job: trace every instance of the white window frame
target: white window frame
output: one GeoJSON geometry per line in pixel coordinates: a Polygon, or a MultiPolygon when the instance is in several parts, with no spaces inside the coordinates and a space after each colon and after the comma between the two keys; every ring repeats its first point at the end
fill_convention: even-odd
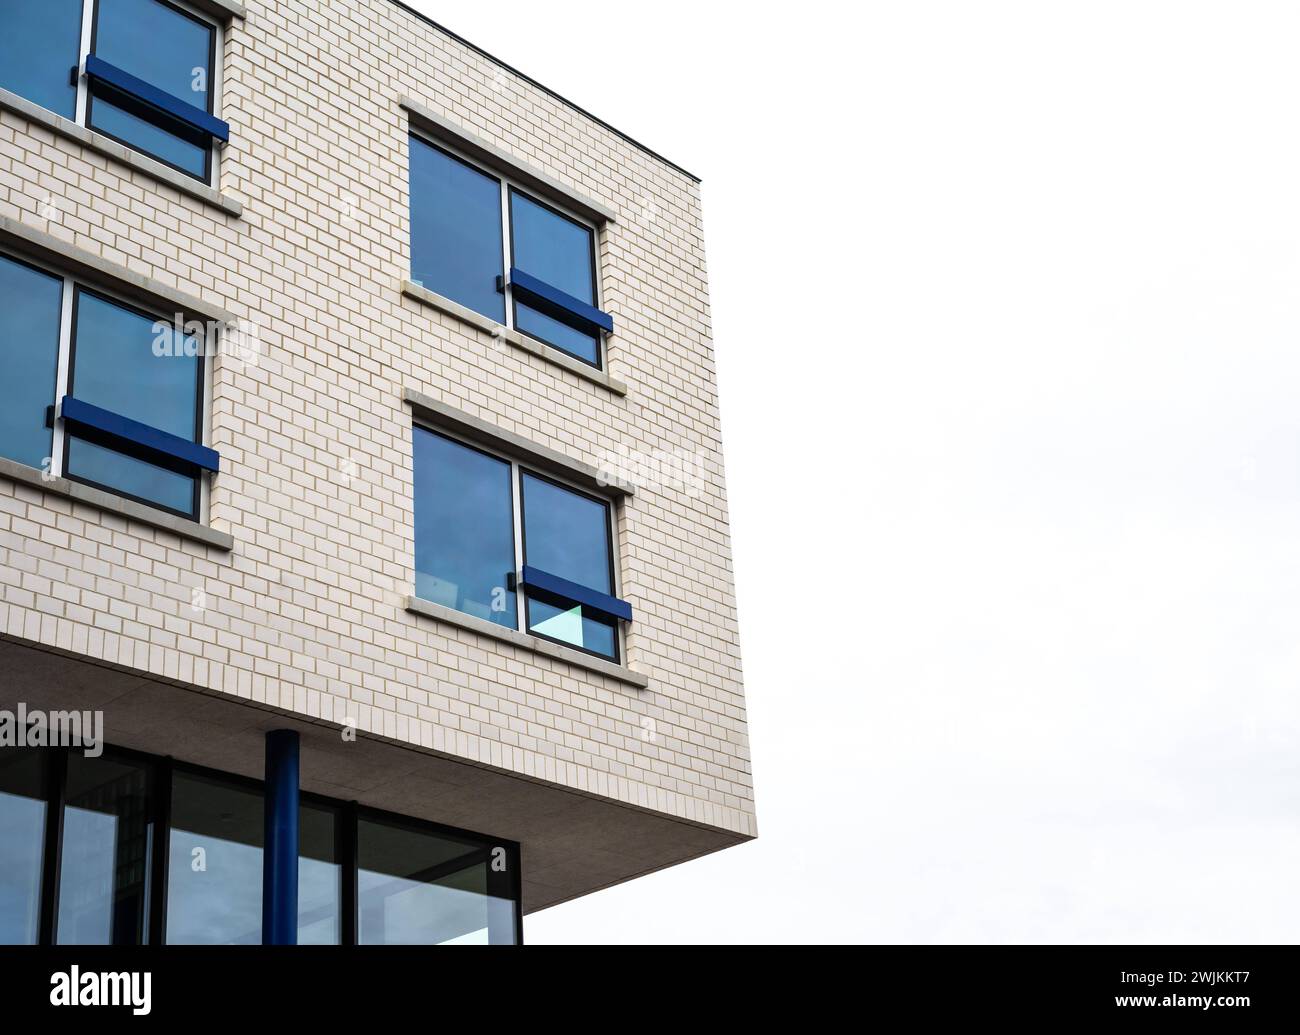
{"type": "Polygon", "coordinates": [[[519,583],[524,564],[523,493],[522,475],[528,473],[553,482],[590,499],[599,500],[605,505],[614,597],[622,600],[622,576],[618,545],[618,500],[592,491],[561,475],[537,467],[510,454],[459,434],[432,421],[417,417],[413,421],[414,426],[510,465],[514,560],[516,624],[514,630],[546,642],[560,645],[606,662],[622,665],[626,656],[626,631],[624,622],[616,621],[614,626],[617,657],[611,659],[602,654],[533,633],[528,628],[526,591],[519,583]]]}
{"type": "MultiPolygon", "coordinates": [[[[591,235],[595,308],[604,310],[601,253],[601,227],[564,204],[511,177],[509,173],[475,159],[458,147],[412,123],[408,132],[428,145],[449,155],[498,182],[500,186],[500,213],[503,265],[499,275],[504,279],[504,326],[570,359],[607,373],[607,334],[602,331],[597,334],[599,364],[594,366],[570,352],[517,327],[515,322],[513,288],[509,281],[509,270],[514,267],[512,215],[509,196],[512,189],[540,204],[557,212],[588,230],[591,235]]],[[[422,285],[430,291],[438,293],[434,285],[422,285]]],[[[408,192],[410,191],[408,155],[408,192]]],[[[413,281],[415,271],[409,271],[413,281]]]]}

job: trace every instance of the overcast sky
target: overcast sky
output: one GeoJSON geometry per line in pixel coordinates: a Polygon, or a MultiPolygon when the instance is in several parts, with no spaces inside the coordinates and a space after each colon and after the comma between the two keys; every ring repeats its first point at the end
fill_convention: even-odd
{"type": "Polygon", "coordinates": [[[1300,290],[1300,11],[1290,2],[968,2],[552,4],[415,0],[437,20],[702,176],[760,829],[758,842],[528,918],[529,942],[1293,941],[1300,924],[1300,290]]]}

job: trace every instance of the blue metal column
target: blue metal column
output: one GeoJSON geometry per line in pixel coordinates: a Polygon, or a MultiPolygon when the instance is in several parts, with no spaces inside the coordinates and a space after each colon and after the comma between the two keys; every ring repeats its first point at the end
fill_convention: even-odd
{"type": "Polygon", "coordinates": [[[263,945],[296,945],[298,916],[299,800],[299,734],[294,731],[269,731],[266,738],[264,875],[263,882],[263,945]]]}

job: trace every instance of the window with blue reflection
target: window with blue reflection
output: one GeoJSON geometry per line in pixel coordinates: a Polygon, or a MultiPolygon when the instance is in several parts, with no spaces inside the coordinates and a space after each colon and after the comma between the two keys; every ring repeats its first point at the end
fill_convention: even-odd
{"type": "Polygon", "coordinates": [[[151,816],[152,773],[148,765],[119,760],[107,755],[92,759],[74,751],[68,758],[58,901],[57,942],[66,945],[133,945],[147,942],[148,908],[153,831],[151,816]]]}
{"type": "Polygon", "coordinates": [[[0,86],[68,119],[75,118],[77,89],[70,71],[79,64],[82,27],[82,0],[3,0],[0,4],[0,86]]]}
{"type": "Polygon", "coordinates": [[[342,873],[337,850],[338,812],[331,808],[303,802],[299,808],[298,925],[298,945],[337,945],[341,939],[341,910],[342,873]]]}
{"type": "MultiPolygon", "coordinates": [[[[592,230],[517,191],[510,191],[513,266],[563,292],[591,305],[596,305],[594,243],[592,230]]],[[[600,337],[574,328],[516,300],[514,318],[518,329],[595,366],[600,366],[600,337]]]]}
{"type": "Polygon", "coordinates": [[[63,284],[62,280],[0,255],[0,372],[0,455],[37,469],[45,468],[52,446],[52,430],[47,421],[47,409],[55,399],[63,284]]]}
{"type": "Polygon", "coordinates": [[[505,302],[496,282],[504,273],[500,182],[418,138],[410,136],[411,280],[501,324],[505,322],[505,302]]]}
{"type": "Polygon", "coordinates": [[[178,772],[174,775],[166,902],[166,940],[168,944],[225,944],[256,945],[262,943],[262,902],[264,834],[263,800],[260,790],[191,773],[178,772]]]}
{"type": "MultiPolygon", "coordinates": [[[[210,113],[212,109],[214,26],[160,0],[103,0],[97,5],[93,52],[101,59],[190,105],[210,113]]],[[[93,88],[88,120],[91,127],[200,179],[209,179],[210,139],[104,83],[93,88]]]]}
{"type": "Polygon", "coordinates": [[[43,848],[47,809],[45,800],[43,770],[45,763],[43,753],[36,750],[8,747],[0,751],[0,944],[36,944],[39,935],[43,848]]]}
{"type": "Polygon", "coordinates": [[[395,822],[362,818],[358,825],[358,942],[365,945],[511,944],[514,940],[514,910],[505,850],[445,836],[395,822]]]}
{"type": "MultiPolygon", "coordinates": [[[[69,394],[75,398],[118,415],[194,442],[200,439],[201,342],[185,336],[181,328],[78,287],[76,292],[69,394]]],[[[69,435],[65,467],[67,476],[191,517],[197,517],[199,480],[194,474],[171,469],[123,451],[114,443],[69,435]]]]}
{"type": "Polygon", "coordinates": [[[414,486],[416,597],[510,628],[517,628],[516,596],[507,586],[507,576],[515,570],[511,464],[432,432],[414,427],[414,486]]]}
{"type": "MultiPolygon", "coordinates": [[[[604,594],[614,595],[610,524],[608,504],[526,472],[522,476],[523,543],[526,565],[604,594]]],[[[615,660],[618,653],[615,625],[578,604],[561,606],[529,596],[527,600],[528,632],[615,660]]]]}

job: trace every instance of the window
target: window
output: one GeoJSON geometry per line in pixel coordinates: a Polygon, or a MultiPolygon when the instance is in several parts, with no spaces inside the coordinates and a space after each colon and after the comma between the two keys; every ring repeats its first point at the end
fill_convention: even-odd
{"type": "Polygon", "coordinates": [[[342,868],[339,861],[338,839],[340,823],[337,809],[301,801],[300,805],[299,836],[299,868],[298,945],[334,945],[341,943],[342,893],[342,868]]]}
{"type": "Polygon", "coordinates": [[[465,160],[412,134],[410,140],[411,280],[486,317],[536,339],[594,367],[602,368],[604,335],[613,331],[613,320],[599,309],[595,235],[593,227],[538,201],[508,181],[483,171],[465,160]]]}
{"type": "Polygon", "coordinates": [[[0,752],[0,944],[36,944],[39,935],[46,815],[47,811],[42,753],[34,749],[6,748],[0,752]]]}
{"type": "Polygon", "coordinates": [[[59,886],[57,941],[63,945],[135,945],[147,942],[149,881],[153,835],[152,813],[152,769],[149,765],[103,756],[94,759],[75,753],[68,755],[59,886]]]}
{"type": "MultiPolygon", "coordinates": [[[[133,945],[155,942],[170,944],[261,944],[265,791],[261,783],[109,747],[97,758],[64,749],[10,748],[0,751],[0,944],[133,945]]],[[[302,945],[375,944],[515,944],[519,939],[519,849],[516,845],[303,793],[299,809],[298,943],[302,945]]]]}
{"type": "Polygon", "coordinates": [[[0,16],[0,86],[68,119],[76,118],[77,90],[71,71],[78,63],[81,52],[82,22],[82,0],[4,0],[0,16]]]}
{"type": "Polygon", "coordinates": [[[219,455],[202,445],[205,371],[209,340],[216,332],[199,323],[141,310],[110,295],[0,255],[0,350],[6,376],[0,383],[0,455],[197,521],[200,516],[205,473],[219,469],[219,455]]]}
{"type": "Polygon", "coordinates": [[[496,284],[504,269],[500,191],[500,181],[413,136],[410,148],[411,229],[412,279],[468,308],[499,322],[505,323],[505,301],[496,284]]]}
{"type": "Polygon", "coordinates": [[[167,944],[262,944],[263,822],[263,802],[260,790],[204,775],[176,772],[173,782],[168,868],[166,936],[167,944]]]}
{"type": "Polygon", "coordinates": [[[553,304],[543,293],[523,289],[524,273],[593,308],[596,304],[594,247],[592,230],[515,190],[510,191],[514,295],[514,325],[521,331],[561,349],[595,366],[600,366],[600,331],[565,312],[565,306],[553,304]]]}
{"type": "Polygon", "coordinates": [[[609,502],[527,470],[521,466],[417,425],[414,429],[415,546],[416,596],[510,629],[525,628],[530,633],[616,662],[620,656],[620,623],[632,621],[631,607],[617,598],[612,537],[613,513],[609,502]],[[514,499],[519,498],[519,519],[515,513],[514,499]]]}
{"type": "Polygon", "coordinates": [[[6,0],[0,7],[0,85],[62,116],[85,125],[205,183],[213,182],[213,145],[228,140],[229,126],[214,116],[217,76],[218,26],[176,0],[6,0]]]}
{"type": "Polygon", "coordinates": [[[0,368],[5,372],[0,381],[0,455],[37,469],[48,468],[52,450],[52,430],[47,420],[47,408],[55,398],[64,280],[0,255],[0,368]]]}
{"type": "Polygon", "coordinates": [[[511,944],[514,940],[514,908],[504,850],[393,821],[363,818],[358,826],[358,861],[359,945],[511,944]]]}

